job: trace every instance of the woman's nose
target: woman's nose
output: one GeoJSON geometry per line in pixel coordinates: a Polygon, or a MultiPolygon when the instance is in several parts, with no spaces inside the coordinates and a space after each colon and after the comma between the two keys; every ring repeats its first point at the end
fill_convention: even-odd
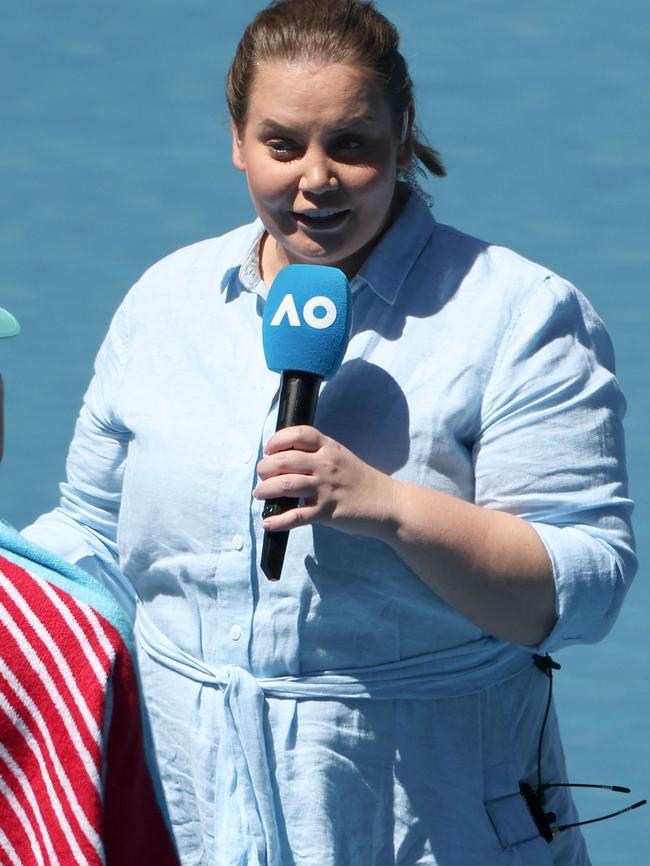
{"type": "Polygon", "coordinates": [[[304,155],[302,176],[300,180],[299,187],[302,192],[321,193],[338,188],[338,179],[327,154],[320,152],[308,153],[304,155]]]}

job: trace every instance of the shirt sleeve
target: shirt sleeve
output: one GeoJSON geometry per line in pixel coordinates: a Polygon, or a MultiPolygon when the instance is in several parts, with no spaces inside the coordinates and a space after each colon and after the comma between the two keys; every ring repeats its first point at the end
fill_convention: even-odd
{"type": "Polygon", "coordinates": [[[597,642],[611,629],[637,567],[630,521],[632,504],[628,497],[622,419],[626,405],[615,377],[612,345],[601,321],[586,299],[572,286],[554,275],[546,275],[528,296],[504,335],[484,397],[482,427],[475,449],[476,504],[516,514],[533,525],[548,552],[555,580],[557,624],[544,641],[530,650],[549,653],[569,644],[597,642]]]}
{"type": "Polygon", "coordinates": [[[59,507],[41,517],[21,532],[29,540],[80,566],[102,580],[117,573],[117,524],[120,506],[124,469],[131,433],[120,421],[116,408],[127,356],[127,315],[125,302],[116,314],[96,359],[95,373],[84,399],[68,455],[66,467],[67,481],[60,486],[61,497],[59,507]]]}

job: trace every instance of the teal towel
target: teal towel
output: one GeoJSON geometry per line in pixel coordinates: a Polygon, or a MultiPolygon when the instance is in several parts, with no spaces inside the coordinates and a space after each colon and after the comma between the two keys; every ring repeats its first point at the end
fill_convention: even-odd
{"type": "Polygon", "coordinates": [[[37,573],[45,579],[79,600],[89,605],[112,624],[119,632],[132,656],[135,650],[131,622],[113,595],[98,581],[86,572],[28,541],[6,522],[0,520],[0,555],[28,570],[37,573]]]}

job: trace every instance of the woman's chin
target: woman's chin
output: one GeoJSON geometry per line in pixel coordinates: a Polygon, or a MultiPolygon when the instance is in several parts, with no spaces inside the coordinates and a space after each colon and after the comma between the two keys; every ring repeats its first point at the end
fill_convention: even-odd
{"type": "Polygon", "coordinates": [[[333,265],[345,258],[345,252],[342,248],[332,247],[309,240],[308,242],[296,244],[279,244],[280,248],[278,252],[285,259],[285,263],[315,264],[322,265],[333,265]]]}
{"type": "Polygon", "coordinates": [[[356,273],[370,251],[368,244],[357,250],[348,243],[336,243],[334,237],[327,242],[297,232],[289,237],[272,235],[272,243],[266,243],[262,252],[262,269],[266,279],[275,276],[279,270],[288,264],[303,264],[324,265],[340,268],[350,278],[356,273]]]}

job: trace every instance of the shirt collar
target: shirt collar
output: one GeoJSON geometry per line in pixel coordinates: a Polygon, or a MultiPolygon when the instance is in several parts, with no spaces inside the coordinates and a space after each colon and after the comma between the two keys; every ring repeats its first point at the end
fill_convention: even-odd
{"type": "Polygon", "coordinates": [[[353,292],[367,285],[372,291],[389,304],[394,303],[401,288],[417,259],[433,233],[435,221],[427,205],[419,195],[412,193],[394,224],[389,229],[351,282],[351,288],[353,292]]]}
{"type": "Polygon", "coordinates": [[[261,277],[259,263],[261,241],[263,237],[265,229],[261,219],[257,218],[251,227],[251,235],[248,243],[245,249],[243,259],[238,274],[239,280],[242,286],[249,291],[255,292],[262,297],[267,298],[268,290],[261,277]]]}
{"type": "MultiPolygon", "coordinates": [[[[351,282],[351,289],[354,293],[366,285],[388,304],[393,304],[403,284],[421,252],[433,233],[435,221],[427,205],[419,195],[412,193],[396,221],[389,229],[351,282]]],[[[240,287],[266,298],[268,291],[261,278],[259,266],[260,245],[265,229],[259,217],[251,226],[251,234],[245,247],[241,265],[230,277],[237,275],[240,287]]]]}

